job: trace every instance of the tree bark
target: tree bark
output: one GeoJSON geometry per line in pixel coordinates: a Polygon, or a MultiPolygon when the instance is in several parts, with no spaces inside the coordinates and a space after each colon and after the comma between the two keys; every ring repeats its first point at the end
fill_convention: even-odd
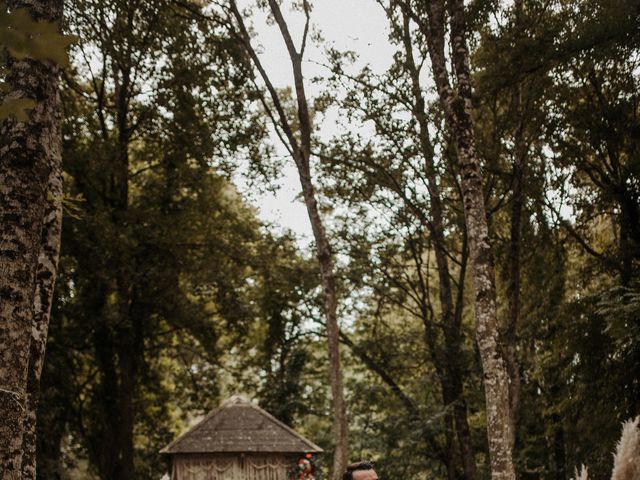
{"type": "Polygon", "coordinates": [[[41,374],[44,361],[51,308],[52,304],[60,250],[62,218],[62,200],[63,196],[61,164],[61,156],[59,151],[56,157],[58,161],[53,164],[48,183],[47,201],[42,232],[35,293],[33,325],[31,335],[26,404],[26,413],[24,423],[22,474],[24,480],[36,478],[36,417],[41,374]]]}
{"type": "Polygon", "coordinates": [[[96,396],[100,403],[100,418],[92,433],[93,441],[89,449],[89,453],[92,458],[92,463],[96,465],[99,477],[104,480],[115,478],[115,474],[119,465],[120,447],[118,440],[119,417],[118,390],[118,374],[115,361],[115,343],[114,336],[109,324],[109,316],[106,305],[106,296],[113,291],[107,288],[99,296],[98,304],[102,304],[96,310],[96,315],[99,316],[93,337],[95,354],[100,375],[99,392],[96,396]]]}
{"type": "Polygon", "coordinates": [[[428,226],[433,239],[439,282],[439,294],[442,322],[444,328],[445,350],[443,393],[445,408],[453,403],[453,412],[452,417],[459,444],[466,480],[476,479],[476,465],[469,431],[466,402],[463,397],[462,375],[460,366],[461,348],[460,320],[455,314],[450,274],[445,239],[442,201],[434,163],[434,150],[428,130],[429,123],[419,77],[420,73],[413,55],[413,46],[411,42],[409,16],[406,8],[402,7],[403,23],[403,40],[406,57],[406,64],[411,80],[414,103],[413,114],[419,129],[420,149],[425,162],[425,171],[431,210],[431,221],[428,226]]]}
{"type": "Polygon", "coordinates": [[[332,399],[335,447],[332,468],[332,479],[340,480],[348,462],[348,431],[341,363],[340,359],[339,328],[337,318],[337,296],[332,251],[319,210],[310,168],[312,128],[302,69],[302,60],[309,30],[309,21],[310,7],[307,1],[303,0],[303,8],[306,18],[306,22],[301,46],[299,51],[295,46],[277,0],[269,0],[268,4],[285,43],[291,62],[294,78],[299,128],[299,139],[295,136],[280,99],[251,44],[249,35],[235,1],[231,0],[230,5],[232,13],[238,24],[242,41],[250,58],[266,85],[277,112],[277,119],[273,115],[274,125],[279,133],[284,132],[282,139],[297,167],[304,200],[314,237],[324,296],[324,310],[327,332],[330,380],[332,399]]]}
{"type": "Polygon", "coordinates": [[[317,256],[320,268],[324,297],[324,306],[326,322],[329,358],[330,378],[333,406],[335,447],[332,470],[334,479],[340,479],[348,462],[348,435],[343,383],[339,349],[339,328],[337,318],[337,298],[332,253],[318,209],[313,186],[308,168],[308,160],[299,163],[307,163],[307,168],[299,170],[299,175],[305,201],[316,243],[317,256]]]}
{"type": "Polygon", "coordinates": [[[428,27],[425,32],[435,81],[447,124],[455,135],[457,153],[460,170],[462,192],[472,265],[475,295],[476,336],[483,366],[486,403],[487,427],[492,476],[496,480],[515,480],[515,472],[512,459],[509,384],[509,377],[503,356],[500,350],[497,325],[495,274],[482,186],[482,173],[476,149],[472,117],[472,89],[464,14],[463,0],[450,0],[449,9],[451,46],[456,82],[455,90],[450,86],[445,57],[445,4],[443,0],[428,0],[426,4],[428,15],[428,27]]]}
{"type": "MultiPolygon", "coordinates": [[[[117,415],[118,421],[114,434],[119,450],[113,480],[131,480],[135,477],[133,432],[135,423],[134,402],[137,387],[138,367],[137,358],[144,353],[136,350],[137,344],[136,340],[135,325],[140,319],[133,315],[133,291],[132,278],[134,274],[132,260],[125,241],[117,250],[115,261],[115,289],[118,301],[115,307],[117,322],[114,326],[114,351],[117,357],[117,415]]],[[[113,212],[114,228],[121,233],[122,238],[128,238],[129,212],[129,184],[130,162],[129,149],[131,120],[130,115],[131,73],[134,63],[129,52],[125,48],[125,62],[114,73],[117,136],[116,157],[117,168],[114,173],[113,212]]],[[[128,31],[134,31],[133,19],[136,5],[131,5],[121,19],[128,25],[128,31]]]]}
{"type": "MultiPolygon", "coordinates": [[[[17,479],[21,477],[22,443],[26,408],[27,380],[35,291],[36,275],[48,180],[52,165],[59,160],[60,151],[58,81],[58,68],[50,62],[23,60],[12,61],[7,79],[10,90],[6,95],[13,98],[33,98],[37,103],[26,124],[9,118],[2,125],[0,143],[0,251],[0,356],[0,443],[0,479],[17,479]]],[[[62,14],[62,0],[35,0],[28,2],[12,2],[12,7],[26,7],[36,20],[58,21],[62,14]]]]}
{"type": "MultiPolygon", "coordinates": [[[[513,137],[514,143],[512,177],[512,187],[510,237],[508,255],[508,284],[507,288],[508,304],[508,313],[503,342],[505,359],[510,381],[509,386],[510,391],[511,425],[511,447],[515,449],[521,390],[521,382],[520,367],[517,352],[517,328],[520,312],[521,245],[522,215],[525,197],[524,190],[524,179],[527,156],[527,147],[524,132],[524,115],[522,101],[522,85],[518,84],[513,87],[512,99],[513,107],[516,117],[516,126],[513,137]]],[[[515,27],[519,31],[523,7],[522,0],[516,0],[514,4],[515,16],[515,27]]]]}
{"type": "Polygon", "coordinates": [[[566,474],[567,470],[566,465],[566,454],[565,447],[564,428],[561,416],[557,413],[552,415],[552,418],[554,425],[552,444],[553,452],[553,461],[555,476],[554,474],[555,480],[566,480],[566,474]]]}
{"type": "MultiPolygon", "coordinates": [[[[66,398],[63,393],[68,388],[69,372],[58,368],[60,355],[66,347],[57,342],[53,344],[47,340],[47,360],[43,365],[38,398],[36,430],[36,450],[37,457],[36,478],[43,480],[62,480],[64,476],[63,440],[67,432],[67,426],[75,413],[70,405],[59,399],[66,398]]],[[[62,327],[63,317],[54,310],[60,310],[55,296],[48,327],[48,337],[59,335],[62,327]]]]}
{"type": "Polygon", "coordinates": [[[122,291],[118,294],[125,300],[122,304],[119,315],[119,321],[125,324],[120,328],[116,328],[116,342],[114,350],[117,354],[118,376],[118,407],[117,418],[119,419],[115,435],[119,448],[118,460],[113,477],[107,477],[116,480],[130,480],[135,479],[134,456],[135,401],[137,391],[141,360],[144,349],[142,334],[142,324],[145,314],[139,306],[135,294],[127,279],[127,283],[120,283],[118,288],[128,287],[126,292],[122,291]]]}
{"type": "Polygon", "coordinates": [[[524,175],[526,164],[526,148],[523,129],[524,129],[521,107],[521,88],[518,84],[514,89],[513,101],[518,118],[514,138],[514,154],[512,176],[511,220],[508,256],[508,285],[507,289],[508,301],[508,316],[503,340],[505,360],[509,375],[510,401],[511,414],[510,418],[511,426],[511,446],[515,449],[521,386],[520,368],[517,353],[517,327],[520,311],[520,289],[521,265],[520,254],[521,248],[522,212],[524,201],[524,175]]]}

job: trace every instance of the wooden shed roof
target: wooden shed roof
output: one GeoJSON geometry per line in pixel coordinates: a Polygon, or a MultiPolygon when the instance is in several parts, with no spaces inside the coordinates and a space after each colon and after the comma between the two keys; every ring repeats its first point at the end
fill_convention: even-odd
{"type": "Polygon", "coordinates": [[[198,423],[161,450],[164,454],[195,453],[255,452],[302,453],[323,452],[323,450],[262,409],[240,396],[234,396],[228,400],[198,423]]]}

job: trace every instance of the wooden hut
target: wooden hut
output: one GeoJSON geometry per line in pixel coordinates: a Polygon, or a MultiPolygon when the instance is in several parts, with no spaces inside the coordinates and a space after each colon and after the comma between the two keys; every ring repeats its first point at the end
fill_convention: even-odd
{"type": "Polygon", "coordinates": [[[171,457],[171,480],[289,480],[300,459],[323,451],[320,447],[306,439],[262,409],[240,396],[235,396],[228,400],[198,423],[160,451],[171,457]]]}

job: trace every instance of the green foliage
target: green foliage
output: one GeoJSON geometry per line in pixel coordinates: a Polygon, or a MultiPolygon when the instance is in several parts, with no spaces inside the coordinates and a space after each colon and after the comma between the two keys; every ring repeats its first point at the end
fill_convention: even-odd
{"type": "Polygon", "coordinates": [[[65,189],[74,209],[66,208],[64,241],[58,290],[59,300],[50,337],[51,351],[43,380],[48,393],[43,402],[40,466],[43,479],[53,474],[45,466],[75,463],[82,472],[110,479],[118,475],[133,475],[137,478],[157,478],[166,467],[158,458],[158,451],[194,417],[218,405],[221,373],[219,363],[225,349],[238,343],[260,311],[252,305],[256,288],[249,281],[260,251],[270,245],[253,210],[245,203],[220,167],[228,155],[254,155],[261,130],[251,113],[244,114],[247,78],[225,33],[185,16],[164,15],[168,2],[110,2],[78,0],[67,5],[76,22],[70,28],[87,40],[75,50],[69,88],[63,89],[65,189]],[[67,448],[55,431],[66,431],[78,449],[67,448]],[[108,19],[109,25],[97,30],[93,22],[108,19]],[[44,412],[65,410],[65,415],[48,417],[44,412]],[[84,63],[87,54],[94,55],[94,62],[84,63]],[[62,383],[46,383],[61,376],[62,383]]]}
{"type": "MultiPolygon", "coordinates": [[[[42,477],[54,470],[114,477],[108,466],[119,463],[113,426],[124,423],[124,407],[133,409],[134,478],[157,478],[165,467],[156,451],[189,423],[232,393],[247,393],[273,414],[319,443],[331,456],[332,440],[326,353],[318,272],[311,254],[300,250],[294,237],[262,223],[231,181],[241,163],[256,188],[271,189],[282,169],[267,138],[268,119],[242,55],[224,27],[224,12],[210,8],[211,22],[167,0],[129,1],[74,0],[70,5],[70,29],[87,41],[73,50],[70,88],[63,89],[67,210],[57,300],[53,313],[40,416],[42,477]],[[127,364],[135,375],[134,387],[126,385],[127,364]]],[[[515,336],[522,386],[515,459],[519,477],[530,480],[567,480],[576,465],[587,462],[595,479],[608,474],[620,422],[640,412],[640,298],[637,287],[640,274],[640,196],[637,2],[556,0],[508,3],[482,0],[468,2],[477,149],[483,160],[486,199],[498,281],[498,309],[502,325],[509,315],[511,228],[517,154],[525,158],[520,239],[520,311],[515,336]]],[[[482,371],[475,342],[467,246],[455,148],[427,80],[422,86],[435,164],[427,165],[418,128],[400,10],[381,1],[388,13],[390,40],[398,48],[387,71],[356,70],[357,52],[329,52],[331,70],[314,102],[316,116],[337,110],[338,135],[324,144],[317,135],[312,159],[335,253],[353,459],[374,458],[382,478],[463,478],[460,447],[448,418],[463,399],[479,480],[489,478],[482,371]],[[433,175],[441,196],[444,234],[460,337],[461,394],[449,403],[443,400],[447,324],[443,321],[428,175],[433,175]]],[[[424,37],[413,21],[408,33],[421,78],[430,75],[424,37]]],[[[423,3],[412,1],[416,14],[424,18],[423,3]]],[[[284,94],[286,114],[293,112],[290,95],[284,94]]]]}

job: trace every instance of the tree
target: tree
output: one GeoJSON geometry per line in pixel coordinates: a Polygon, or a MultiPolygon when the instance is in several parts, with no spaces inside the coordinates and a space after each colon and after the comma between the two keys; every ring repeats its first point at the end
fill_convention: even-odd
{"type": "MultiPolygon", "coordinates": [[[[248,289],[245,277],[260,225],[229,182],[213,169],[213,162],[219,165],[228,155],[254,155],[253,135],[260,131],[251,114],[243,115],[247,89],[242,87],[247,78],[223,30],[201,23],[166,2],[106,2],[89,0],[69,3],[74,29],[84,40],[74,55],[74,71],[64,92],[67,195],[73,199],[62,256],[63,265],[52,344],[68,346],[57,349],[51,364],[66,373],[68,363],[77,366],[45,401],[64,398],[73,414],[51,419],[43,408],[42,420],[54,430],[67,428],[83,446],[82,456],[88,458],[91,470],[102,478],[153,478],[164,468],[155,458],[158,449],[171,437],[176,420],[167,410],[174,385],[191,381],[192,368],[201,372],[180,403],[205,409],[216,404],[214,365],[225,322],[231,332],[240,331],[245,318],[251,318],[250,302],[239,300],[248,289]],[[147,439],[138,445],[137,435],[147,439]]],[[[60,458],[60,441],[42,450],[60,458]]],[[[45,406],[55,412],[56,403],[45,406]]]]}
{"type": "MultiPolygon", "coordinates": [[[[22,443],[25,424],[25,412],[28,407],[28,374],[32,327],[37,324],[46,330],[47,315],[38,316],[34,325],[35,286],[48,191],[54,198],[57,192],[48,190],[49,179],[57,176],[61,159],[58,84],[59,67],[54,62],[24,58],[10,61],[6,98],[31,98],[36,102],[30,120],[5,119],[2,126],[0,150],[2,158],[0,162],[0,175],[3,191],[0,218],[2,224],[0,258],[0,290],[3,298],[0,337],[2,364],[0,368],[0,384],[2,388],[0,399],[0,443],[4,446],[0,458],[0,477],[8,479],[22,478],[22,443]]],[[[26,7],[34,19],[51,22],[60,21],[62,14],[62,0],[30,2],[13,2],[12,7],[26,7]]],[[[47,293],[41,289],[37,292],[46,298],[47,293]]],[[[52,201],[60,202],[59,196],[52,201]]]]}
{"type": "MultiPolygon", "coordinates": [[[[354,285],[346,290],[355,291],[364,283],[373,290],[375,297],[396,303],[399,310],[411,312],[422,325],[425,351],[437,372],[438,385],[442,398],[444,443],[435,448],[432,442],[426,442],[426,448],[438,451],[449,477],[458,477],[457,448],[462,459],[461,466],[468,478],[474,478],[475,462],[468,425],[466,401],[463,394],[464,372],[468,367],[461,353],[464,341],[462,329],[467,252],[458,188],[453,168],[442,169],[439,150],[448,153],[448,138],[440,133],[439,119],[432,105],[427,104],[419,81],[421,58],[416,60],[414,50],[419,42],[409,29],[409,17],[394,8],[386,8],[391,30],[390,39],[400,47],[394,62],[384,75],[375,75],[367,67],[357,74],[348,73],[348,63],[340,52],[331,52],[330,95],[348,115],[342,129],[349,132],[335,137],[321,154],[328,182],[327,193],[344,207],[344,225],[339,237],[346,243],[340,250],[354,252],[354,285]],[[375,127],[375,135],[363,137],[348,131],[349,121],[361,124],[371,122],[375,127]],[[381,286],[387,282],[391,293],[395,288],[408,292],[405,296],[389,293],[381,286]],[[383,213],[373,225],[360,219],[383,213]],[[437,278],[431,279],[430,266],[433,254],[437,278]],[[387,240],[389,254],[378,258],[387,240]],[[363,260],[357,257],[367,251],[363,260]],[[344,95],[337,93],[346,88],[344,95]]],[[[402,402],[417,419],[415,401],[402,402]]],[[[392,391],[397,392],[397,385],[388,382],[392,391]]],[[[373,358],[363,359],[370,364],[373,358]]]]}
{"type": "MultiPolygon", "coordinates": [[[[481,131],[482,156],[487,159],[497,155],[512,159],[513,165],[488,161],[485,172],[495,170],[509,183],[510,219],[499,211],[492,221],[498,261],[503,265],[502,280],[510,306],[505,314],[505,347],[518,347],[519,372],[510,367],[513,416],[519,430],[516,456],[519,472],[543,467],[560,479],[573,469],[577,451],[589,451],[590,459],[605,458],[598,446],[613,442],[615,422],[627,418],[608,409],[611,404],[633,416],[626,399],[614,398],[616,389],[592,386],[607,395],[587,407],[587,394],[568,378],[612,378],[618,375],[618,362],[607,362],[605,352],[613,348],[595,305],[612,293],[595,294],[595,290],[611,283],[610,275],[631,272],[628,254],[626,266],[610,240],[623,238],[613,233],[605,242],[602,229],[622,230],[620,208],[607,208],[616,196],[599,195],[585,172],[595,163],[597,172],[614,171],[608,159],[610,152],[622,160],[629,145],[620,135],[622,129],[607,123],[608,100],[601,98],[604,110],[597,111],[591,67],[605,61],[610,78],[602,92],[614,92],[617,99],[631,99],[621,91],[632,92],[633,74],[612,72],[613,64],[625,70],[633,63],[618,63],[637,43],[637,36],[631,35],[626,25],[638,16],[637,6],[618,3],[582,4],[559,2],[550,10],[547,4],[536,2],[516,3],[504,11],[502,23],[479,27],[480,42],[472,57],[476,73],[476,132],[481,131]],[[536,404],[549,406],[539,414],[550,418],[543,429],[524,412],[539,408],[536,404]],[[590,347],[605,355],[592,362],[579,359],[590,347]],[[580,419],[586,410],[603,423],[585,425],[580,419]],[[516,332],[512,320],[519,309],[517,344],[508,338],[516,332]],[[526,183],[518,182],[517,177],[524,174],[515,161],[524,158],[526,183]],[[553,452],[553,464],[540,458],[546,447],[553,452]],[[517,225],[520,220],[520,253],[515,253],[517,225]],[[577,272],[573,270],[575,255],[584,255],[577,272]],[[547,340],[533,346],[529,340],[537,335],[547,340]],[[518,196],[526,198],[518,219],[518,196]],[[578,91],[586,95],[581,102],[570,96],[578,91]],[[511,138],[504,146],[490,138],[511,138]],[[565,342],[556,339],[578,335],[575,341],[565,342]],[[539,293],[551,287],[553,299],[539,293]],[[514,402],[513,392],[520,389],[520,402],[514,402]],[[596,430],[601,442],[589,443],[596,430]],[[612,143],[604,142],[605,135],[619,138],[612,143]],[[543,348],[549,358],[544,361],[537,348],[543,348]],[[523,293],[516,302],[515,292],[519,287],[523,293]],[[578,112],[593,114],[592,122],[578,112]],[[511,233],[500,227],[510,222],[511,233]],[[542,437],[554,440],[548,448],[542,437]],[[580,294],[572,287],[578,281],[580,294]],[[580,326],[570,326],[579,318],[580,326]],[[548,279],[543,284],[535,277],[548,279]],[[603,149],[604,144],[617,147],[603,149]],[[536,327],[536,319],[543,321],[536,327]]],[[[624,179],[634,168],[623,159],[617,174],[624,179]]],[[[607,472],[606,462],[592,461],[599,475],[607,472]]],[[[630,387],[634,382],[633,375],[618,381],[630,387]]],[[[630,107],[622,100],[617,118],[630,107]]],[[[631,199],[629,186],[616,190],[631,199]]],[[[628,116],[625,125],[635,124],[628,116]]]]}
{"type": "Polygon", "coordinates": [[[274,0],[269,0],[268,5],[285,43],[292,67],[294,79],[297,109],[298,135],[294,132],[292,120],[287,117],[281,96],[274,87],[256,52],[251,44],[250,36],[236,2],[232,0],[229,5],[237,26],[239,38],[266,86],[275,112],[268,105],[264,98],[263,104],[279,136],[297,168],[303,195],[314,237],[324,294],[324,312],[326,319],[330,379],[334,421],[335,448],[332,469],[332,478],[338,479],[347,466],[348,452],[348,433],[345,401],[339,347],[339,329],[337,315],[337,295],[333,256],[326,229],[320,214],[311,169],[312,141],[312,121],[304,81],[302,62],[309,32],[311,6],[307,0],[303,0],[302,8],[307,19],[300,48],[296,47],[278,3],[274,0]]]}
{"type": "MultiPolygon", "coordinates": [[[[460,171],[460,178],[472,267],[475,295],[476,335],[483,365],[486,400],[487,427],[492,477],[498,479],[515,479],[515,473],[512,457],[511,411],[509,392],[509,377],[498,336],[494,263],[487,220],[480,159],[477,155],[473,122],[472,85],[465,18],[464,4],[462,0],[451,1],[446,7],[444,1],[434,0],[426,3],[427,21],[413,15],[425,35],[434,80],[446,122],[455,137],[456,152],[460,171]],[[445,53],[445,34],[447,17],[449,22],[454,76],[453,87],[450,80],[445,53]]],[[[408,3],[401,2],[406,8],[408,3]]]]}
{"type": "Polygon", "coordinates": [[[378,1],[388,20],[389,41],[395,49],[385,72],[360,63],[366,56],[329,49],[322,94],[311,99],[305,61],[315,56],[295,43],[293,62],[306,97],[294,87],[270,90],[252,53],[262,60],[248,18],[266,13],[278,37],[284,34],[274,12],[294,31],[284,6],[292,5],[305,25],[305,2],[253,2],[258,9],[233,12],[226,1],[211,2],[206,8],[184,0],[122,1],[74,0],[69,25],[88,40],[78,48],[64,89],[65,228],[38,412],[38,474],[39,478],[122,477],[127,469],[138,479],[158,478],[165,467],[156,451],[194,418],[216,406],[221,396],[241,391],[330,451],[333,441],[327,362],[325,298],[316,250],[297,247],[294,234],[274,234],[277,225],[264,224],[231,182],[246,172],[251,189],[272,188],[273,178],[299,147],[305,160],[334,260],[333,275],[339,298],[341,361],[349,412],[350,450],[362,458],[372,458],[382,478],[472,478],[488,478],[496,444],[486,442],[495,416],[484,392],[481,342],[474,341],[474,304],[492,300],[474,292],[468,224],[478,220],[477,202],[483,201],[487,224],[480,261],[495,259],[494,305],[495,353],[504,358],[511,415],[501,418],[512,430],[500,438],[512,448],[516,476],[536,480],[566,480],[577,465],[587,463],[594,478],[609,475],[620,422],[638,414],[640,393],[638,261],[635,219],[638,201],[638,0],[471,2],[464,6],[464,27],[460,27],[460,2],[378,1]],[[322,127],[335,121],[338,134],[328,140],[322,127]],[[429,74],[435,65],[443,75],[435,89],[429,74]],[[279,134],[287,152],[279,156],[272,141],[279,134]],[[462,199],[474,193],[471,213],[462,199]]]}
{"type": "Polygon", "coordinates": [[[53,164],[49,177],[47,188],[47,203],[43,222],[37,273],[34,303],[34,315],[30,346],[26,398],[26,407],[22,448],[22,479],[35,479],[37,459],[36,452],[37,418],[38,402],[40,391],[40,381],[42,373],[55,285],[58,271],[58,265],[61,243],[63,191],[61,164],[53,164]]]}

